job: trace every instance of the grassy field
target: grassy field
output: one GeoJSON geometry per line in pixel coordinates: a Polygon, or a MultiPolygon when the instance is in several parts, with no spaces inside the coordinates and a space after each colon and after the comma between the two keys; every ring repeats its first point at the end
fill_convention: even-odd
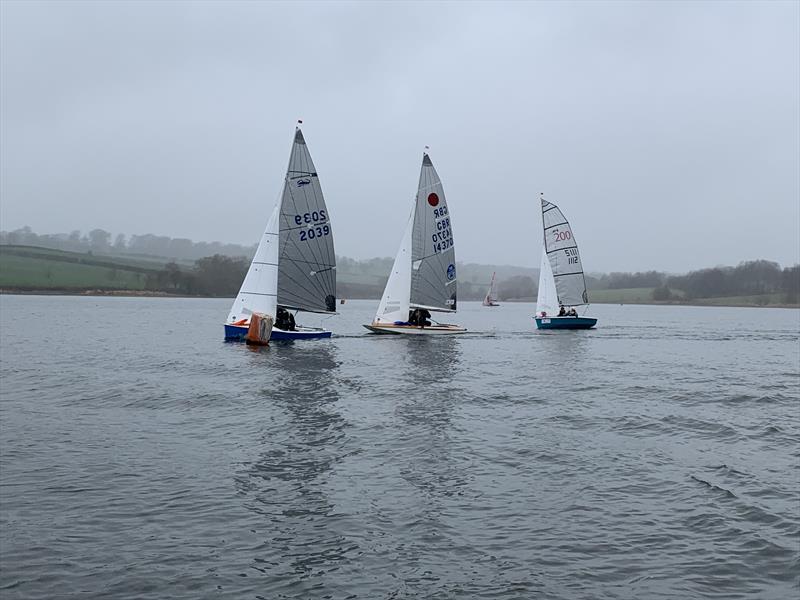
{"type": "Polygon", "coordinates": [[[697,298],[689,300],[683,298],[683,293],[679,290],[670,290],[673,296],[671,300],[666,302],[655,302],[652,295],[654,288],[630,288],[622,289],[591,290],[589,294],[591,303],[606,304],[684,304],[702,306],[786,306],[785,295],[780,293],[770,294],[707,298],[697,298]]]}
{"type": "Polygon", "coordinates": [[[691,303],[696,305],[711,306],[752,306],[785,305],[785,294],[777,293],[773,294],[766,294],[730,297],[708,298],[701,298],[692,300],[691,303]]]}
{"type": "Polygon", "coordinates": [[[589,298],[592,303],[623,303],[653,303],[652,293],[654,288],[649,287],[647,288],[609,289],[589,291],[589,298]]]}
{"type": "Polygon", "coordinates": [[[0,288],[27,290],[84,290],[88,289],[117,290],[144,290],[147,275],[156,272],[162,268],[163,264],[140,260],[101,256],[32,247],[10,246],[0,246],[0,288]]]}

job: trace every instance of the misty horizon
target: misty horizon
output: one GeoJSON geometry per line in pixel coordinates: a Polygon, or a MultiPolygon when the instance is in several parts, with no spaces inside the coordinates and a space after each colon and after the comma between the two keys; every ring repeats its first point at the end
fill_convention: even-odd
{"type": "MultiPolygon", "coordinates": [[[[10,232],[0,229],[0,244],[41,246],[68,249],[57,243],[48,244],[45,242],[78,242],[86,247],[81,252],[92,246],[91,234],[99,231],[108,235],[107,246],[93,249],[113,255],[118,254],[138,254],[166,259],[193,260],[184,254],[141,250],[131,247],[134,238],[166,240],[178,242],[185,248],[186,243],[209,248],[211,252],[233,257],[244,257],[250,260],[257,247],[257,243],[246,245],[216,240],[193,240],[186,238],[175,238],[168,236],[157,236],[151,233],[137,234],[114,233],[100,228],[94,230],[50,233],[37,233],[28,226],[10,232]],[[9,240],[9,234],[25,235],[26,233],[42,238],[33,243],[25,243],[15,240],[9,240]],[[120,235],[124,243],[120,246],[120,235]]],[[[783,264],[760,257],[754,257],[735,263],[722,263],[700,267],[683,271],[666,271],[649,268],[636,271],[625,271],[613,268],[605,270],[586,270],[587,275],[603,275],[619,273],[642,273],[656,271],[668,275],[679,275],[694,271],[708,269],[731,268],[747,263],[762,261],[774,262],[782,268],[789,268],[796,266],[799,262],[783,264]]],[[[491,263],[457,259],[458,264],[492,268],[530,271],[538,274],[540,264],[527,264],[520,262],[491,263]]],[[[353,260],[359,262],[386,261],[387,274],[395,257],[391,256],[352,257],[336,252],[337,259],[353,260]]],[[[208,257],[213,254],[204,253],[196,255],[198,259],[208,257]]]]}
{"type": "Polygon", "coordinates": [[[790,265],[800,262],[800,6],[796,3],[495,3],[491,4],[305,3],[301,12],[289,3],[165,3],[5,2],[0,5],[2,92],[0,111],[0,228],[11,231],[27,225],[42,232],[106,227],[112,232],[148,231],[155,235],[251,245],[258,241],[281,188],[296,120],[300,118],[331,214],[337,254],[358,259],[394,256],[416,188],[422,151],[427,144],[448,197],[458,262],[538,267],[541,248],[540,192],[562,209],[574,228],[586,272],[659,270],[674,273],[759,259],[790,265]]]}

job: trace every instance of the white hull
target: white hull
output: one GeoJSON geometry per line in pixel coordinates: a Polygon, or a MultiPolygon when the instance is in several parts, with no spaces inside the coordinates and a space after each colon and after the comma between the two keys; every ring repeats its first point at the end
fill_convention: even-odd
{"type": "Polygon", "coordinates": [[[383,334],[420,335],[448,335],[466,333],[466,329],[456,325],[432,325],[423,327],[410,325],[378,325],[372,324],[363,326],[374,333],[383,334]]]}

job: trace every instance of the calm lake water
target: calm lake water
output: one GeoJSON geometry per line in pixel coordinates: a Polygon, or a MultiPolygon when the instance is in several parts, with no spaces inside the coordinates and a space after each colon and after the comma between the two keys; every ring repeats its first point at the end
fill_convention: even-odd
{"type": "Polygon", "coordinates": [[[277,344],[261,350],[221,342],[230,300],[6,296],[0,298],[2,385],[0,413],[0,598],[15,598],[613,598],[791,598],[800,588],[800,310],[593,305],[600,326],[594,331],[536,333],[531,305],[509,304],[490,309],[466,302],[453,320],[475,332],[463,336],[412,339],[370,335],[360,325],[371,320],[378,302],[350,301],[324,323],[340,335],[328,340],[277,344]]]}

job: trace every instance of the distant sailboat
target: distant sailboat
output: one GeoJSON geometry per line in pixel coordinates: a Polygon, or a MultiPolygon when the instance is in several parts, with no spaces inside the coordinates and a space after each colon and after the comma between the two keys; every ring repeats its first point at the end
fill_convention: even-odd
{"type": "Polygon", "coordinates": [[[293,317],[288,311],[301,311],[334,314],[336,309],[336,268],[332,228],[315,167],[299,126],[295,134],[282,194],[274,209],[239,292],[231,308],[225,327],[225,339],[242,340],[247,333],[251,313],[258,312],[273,316],[274,324],[270,340],[331,337],[331,332],[324,329],[296,326],[293,317]]]}
{"type": "Polygon", "coordinates": [[[424,153],[416,199],[378,309],[372,324],[364,326],[372,332],[385,333],[423,335],[465,333],[466,329],[455,325],[428,322],[430,311],[455,313],[457,305],[457,287],[454,245],[451,220],[441,182],[427,153],[424,153]]]}
{"type": "Polygon", "coordinates": [[[544,240],[540,272],[536,319],[537,329],[587,329],[595,326],[597,319],[578,316],[575,307],[588,305],[588,299],[583,268],[575,239],[570,226],[560,209],[555,205],[541,198],[541,202],[544,240]],[[560,314],[571,310],[573,314],[560,314]]]}
{"type": "Polygon", "coordinates": [[[497,296],[496,281],[496,274],[497,273],[493,272],[491,280],[489,289],[482,303],[483,306],[492,307],[500,306],[496,301],[497,296]]]}

